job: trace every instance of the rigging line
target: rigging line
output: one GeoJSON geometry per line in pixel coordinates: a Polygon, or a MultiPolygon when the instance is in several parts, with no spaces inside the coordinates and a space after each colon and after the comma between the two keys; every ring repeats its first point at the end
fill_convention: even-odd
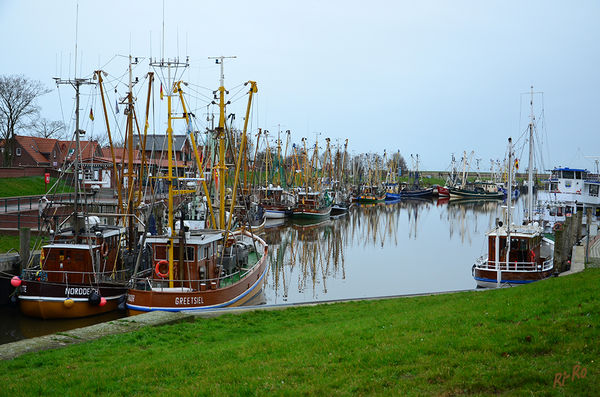
{"type": "Polygon", "coordinates": [[[196,84],[189,82],[188,83],[189,85],[195,87],[196,87],[207,90],[208,91],[213,92],[216,90],[212,89],[211,89],[207,87],[196,84]]]}

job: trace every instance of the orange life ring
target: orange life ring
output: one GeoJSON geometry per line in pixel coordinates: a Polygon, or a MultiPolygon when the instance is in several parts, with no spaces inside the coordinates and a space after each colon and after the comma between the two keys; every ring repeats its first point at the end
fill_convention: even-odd
{"type": "Polygon", "coordinates": [[[562,223],[556,222],[558,223],[555,223],[553,227],[553,231],[561,231],[562,229],[562,225],[563,227],[562,223]]]}
{"type": "Polygon", "coordinates": [[[103,242],[102,243],[100,249],[102,256],[107,257],[109,251],[107,243],[105,241],[103,242]]]}
{"type": "Polygon", "coordinates": [[[168,277],[169,273],[169,267],[168,269],[169,262],[166,260],[161,260],[157,262],[155,266],[155,271],[156,275],[163,279],[168,277]],[[161,272],[160,267],[163,265],[167,265],[167,268],[165,273],[161,272]]]}

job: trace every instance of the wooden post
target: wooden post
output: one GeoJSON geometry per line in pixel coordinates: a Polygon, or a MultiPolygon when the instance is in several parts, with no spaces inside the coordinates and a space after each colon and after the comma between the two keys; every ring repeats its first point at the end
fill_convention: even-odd
{"type": "Polygon", "coordinates": [[[20,258],[20,266],[19,273],[20,275],[20,270],[26,267],[28,261],[30,256],[30,243],[31,231],[29,227],[23,227],[25,228],[20,228],[19,232],[20,240],[20,248],[19,252],[20,258]]]}

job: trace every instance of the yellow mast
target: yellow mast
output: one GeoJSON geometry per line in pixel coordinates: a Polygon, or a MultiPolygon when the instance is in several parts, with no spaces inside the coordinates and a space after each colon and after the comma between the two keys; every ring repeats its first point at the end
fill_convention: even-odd
{"type": "Polygon", "coordinates": [[[219,228],[223,229],[225,226],[225,179],[227,168],[225,162],[225,95],[226,91],[224,85],[224,66],[223,62],[225,58],[236,58],[235,56],[227,57],[222,56],[218,57],[210,57],[207,59],[215,59],[217,64],[220,64],[220,86],[218,90],[219,92],[219,108],[220,112],[219,117],[219,124],[217,128],[217,134],[219,142],[219,162],[217,168],[218,170],[219,180],[218,199],[220,204],[219,209],[219,228]]]}
{"type": "MultiPolygon", "coordinates": [[[[244,151],[246,143],[247,129],[251,106],[253,94],[257,93],[257,89],[256,82],[252,81],[248,81],[245,85],[250,84],[249,96],[246,114],[242,135],[242,139],[240,144],[240,148],[237,161],[236,166],[233,189],[232,192],[232,198],[230,206],[230,214],[233,214],[233,210],[235,205],[237,188],[239,176],[240,168],[241,164],[244,159],[244,151]]],[[[227,227],[225,233],[225,242],[227,239],[227,235],[230,229],[233,216],[230,216],[228,222],[227,227]]]]}
{"type": "Polygon", "coordinates": [[[183,110],[185,120],[188,126],[188,130],[196,161],[199,175],[200,175],[201,181],[205,196],[207,200],[207,205],[209,209],[212,224],[214,228],[216,228],[216,224],[210,196],[206,183],[205,178],[202,177],[203,173],[203,166],[201,161],[199,155],[196,144],[194,135],[189,127],[191,122],[185,103],[183,96],[183,91],[181,88],[181,80],[176,84],[183,110]]]}
{"type": "MultiPolygon", "coordinates": [[[[109,143],[113,165],[114,178],[116,185],[118,197],[118,213],[121,213],[122,209],[121,203],[122,203],[121,181],[118,175],[117,165],[114,150],[107,110],[104,95],[102,75],[103,71],[97,70],[95,73],[98,79],[100,89],[103,108],[109,143]]],[[[119,223],[121,218],[116,218],[117,226],[119,223]]]]}

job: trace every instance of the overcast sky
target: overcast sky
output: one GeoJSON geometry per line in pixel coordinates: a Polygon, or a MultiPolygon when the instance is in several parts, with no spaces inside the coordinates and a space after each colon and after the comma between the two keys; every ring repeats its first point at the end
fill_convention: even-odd
{"type": "MultiPolygon", "coordinates": [[[[422,169],[447,169],[453,152],[459,159],[464,151],[481,160],[481,170],[489,170],[490,159],[503,159],[509,135],[518,143],[517,156],[525,158],[522,134],[528,122],[530,85],[537,93],[534,98],[536,118],[545,122],[537,124],[539,136],[544,140],[541,159],[543,167],[566,166],[595,169],[594,160],[585,156],[600,156],[599,110],[600,66],[600,2],[596,1],[348,1],[164,1],[164,57],[189,56],[191,65],[182,78],[191,83],[190,104],[203,121],[207,94],[218,87],[219,69],[208,56],[235,55],[237,59],[225,62],[226,86],[233,95],[243,81],[256,80],[259,86],[252,128],[291,130],[295,143],[303,137],[344,141],[348,137],[350,153],[398,151],[409,161],[411,154],[419,154],[422,169]]],[[[73,78],[74,71],[76,4],[75,0],[37,1],[0,0],[1,74],[23,74],[55,89],[39,101],[45,119],[72,121],[73,90],[67,86],[57,90],[51,77],[73,78]]],[[[163,1],[79,1],[78,76],[91,76],[92,71],[101,67],[109,73],[108,88],[117,87],[119,97],[126,92],[126,58],[114,56],[131,54],[143,58],[162,56],[163,1]]],[[[87,115],[92,107],[97,117],[85,127],[97,135],[105,132],[96,88],[88,88],[81,109],[87,115]]],[[[230,105],[239,125],[246,102],[244,97],[230,105]]],[[[146,60],[133,73],[142,80],[149,68],[146,60]]],[[[143,84],[137,85],[138,99],[145,103],[143,84]]],[[[156,116],[155,129],[164,131],[164,120],[156,116]]]]}

